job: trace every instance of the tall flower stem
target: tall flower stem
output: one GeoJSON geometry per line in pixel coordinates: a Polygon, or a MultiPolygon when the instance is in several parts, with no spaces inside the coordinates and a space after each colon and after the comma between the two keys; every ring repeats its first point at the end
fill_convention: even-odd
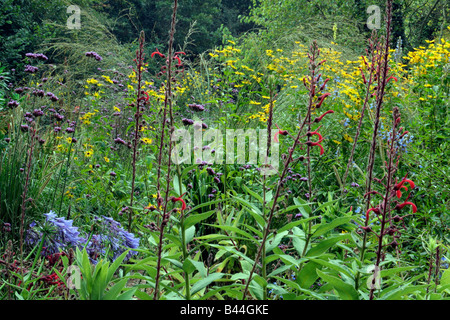
{"type": "Polygon", "coordinates": [[[135,122],[135,130],[133,140],[133,146],[132,169],[132,182],[130,200],[130,208],[128,212],[128,232],[131,232],[132,218],[133,212],[132,205],[133,207],[135,185],[136,169],[136,165],[138,149],[138,144],[140,140],[140,120],[142,116],[141,104],[142,98],[142,78],[144,59],[144,51],[145,35],[143,31],[140,33],[139,44],[139,48],[136,52],[137,82],[136,105],[135,122]]]}
{"type": "MultiPolygon", "coordinates": [[[[391,200],[395,194],[393,182],[393,177],[397,169],[394,162],[394,158],[396,157],[396,153],[395,144],[397,140],[397,127],[400,119],[397,108],[394,108],[393,115],[393,127],[391,139],[389,149],[389,156],[387,166],[386,186],[382,204],[380,208],[381,213],[379,217],[381,225],[381,229],[378,238],[378,247],[376,253],[375,272],[379,271],[383,253],[383,239],[386,234],[385,230],[387,225],[391,220],[391,200]]],[[[369,299],[372,300],[374,299],[375,283],[376,280],[374,276],[369,295],[369,299]]],[[[366,229],[367,225],[368,219],[366,219],[366,229]]]]}
{"type": "Polygon", "coordinates": [[[370,65],[367,65],[369,70],[369,76],[368,80],[366,84],[366,93],[359,121],[352,148],[348,162],[346,170],[342,179],[342,194],[344,193],[346,182],[348,176],[349,170],[352,164],[355,151],[361,130],[362,125],[365,113],[371,94],[370,89],[374,81],[374,77],[375,65],[377,57],[375,52],[376,46],[376,34],[375,30],[372,34],[372,36],[369,40],[369,50],[368,52],[372,57],[370,65]]]}
{"type": "MultiPolygon", "coordinates": [[[[293,162],[293,154],[296,148],[300,143],[300,138],[303,136],[302,133],[310,118],[313,102],[313,95],[311,90],[309,104],[306,115],[303,120],[300,126],[296,137],[293,144],[290,148],[284,164],[284,168],[279,177],[272,205],[269,212],[266,225],[264,231],[262,240],[258,250],[251,270],[243,292],[243,300],[245,300],[248,291],[249,285],[252,280],[252,278],[258,264],[259,259],[261,258],[262,252],[268,237],[271,223],[273,217],[277,206],[277,202],[279,198],[284,184],[284,180],[286,176],[291,163],[293,162]]],[[[317,49],[317,44],[315,41],[312,46],[313,48],[317,49]]],[[[314,57],[310,57],[312,61],[317,57],[314,53],[314,57]]],[[[315,83],[314,77],[310,80],[315,83]]],[[[318,51],[313,50],[318,54],[318,51]]],[[[317,66],[315,63],[314,61],[314,65],[317,66]]],[[[312,82],[311,89],[313,86],[312,82]]]]}
{"type": "Polygon", "coordinates": [[[20,234],[20,246],[21,262],[23,265],[23,242],[24,234],[25,214],[27,201],[26,197],[27,197],[28,188],[30,180],[33,153],[36,141],[36,136],[37,130],[35,126],[35,122],[34,121],[29,130],[30,134],[30,146],[28,150],[27,157],[28,162],[27,163],[27,170],[25,183],[22,195],[21,215],[20,234]]]}
{"type": "MultiPolygon", "coordinates": [[[[172,74],[173,45],[175,30],[178,1],[174,0],[173,10],[169,40],[167,63],[167,77],[165,94],[163,118],[159,154],[158,163],[157,196],[158,208],[161,206],[162,202],[160,182],[160,175],[162,159],[162,153],[164,144],[164,140],[167,115],[169,113],[170,121],[169,119],[170,127],[169,133],[170,135],[173,131],[172,94],[171,88],[172,74]]],[[[154,300],[159,299],[159,288],[161,265],[163,236],[165,227],[168,221],[170,214],[167,213],[167,209],[170,186],[171,155],[172,151],[172,140],[169,134],[168,166],[167,164],[166,184],[165,197],[161,223],[160,228],[160,234],[158,246],[157,261],[155,283],[154,300]]]]}

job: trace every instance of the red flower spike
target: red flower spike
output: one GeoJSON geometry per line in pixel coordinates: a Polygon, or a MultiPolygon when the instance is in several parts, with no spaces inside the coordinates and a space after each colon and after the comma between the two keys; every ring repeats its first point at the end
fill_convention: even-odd
{"type": "Polygon", "coordinates": [[[417,208],[415,204],[411,202],[405,202],[401,204],[398,204],[395,208],[396,210],[400,210],[407,205],[411,205],[413,210],[413,213],[416,213],[417,212],[417,208]]]}
{"type": "Polygon", "coordinates": [[[175,55],[181,54],[186,55],[186,53],[184,52],[175,52],[175,55]]]}
{"type": "Polygon", "coordinates": [[[408,179],[404,179],[404,181],[409,183],[412,190],[413,189],[415,188],[415,185],[413,181],[408,179]]]}
{"type": "Polygon", "coordinates": [[[372,211],[374,211],[374,213],[379,214],[380,212],[379,208],[377,207],[373,208],[370,208],[366,213],[366,220],[370,219],[369,218],[369,213],[372,211]]]}
{"type": "Polygon", "coordinates": [[[397,199],[398,197],[400,199],[402,195],[401,190],[400,189],[403,188],[406,190],[407,190],[407,187],[405,186],[400,186],[402,187],[398,190],[396,191],[397,195],[397,199]]]}
{"type": "Polygon", "coordinates": [[[364,73],[362,70],[362,68],[361,70],[360,68],[362,77],[364,84],[366,84],[367,83],[364,73]]]}
{"type": "Polygon", "coordinates": [[[323,94],[323,95],[319,97],[319,102],[316,106],[316,108],[319,108],[323,102],[326,97],[331,95],[331,93],[327,93],[323,94]]]}
{"type": "Polygon", "coordinates": [[[322,85],[319,90],[320,91],[324,90],[327,82],[331,79],[328,78],[326,79],[325,79],[323,84],[322,85]]]}
{"type": "Polygon", "coordinates": [[[149,96],[147,92],[145,90],[144,93],[146,96],[145,101],[147,102],[149,100],[149,96]]]}
{"type": "Polygon", "coordinates": [[[177,197],[172,198],[172,202],[176,202],[178,201],[182,202],[182,206],[181,209],[182,211],[186,209],[186,204],[184,200],[181,198],[187,193],[182,194],[180,197],[177,198],[177,197]]]}
{"type": "Polygon", "coordinates": [[[321,134],[317,132],[317,130],[315,131],[306,133],[307,136],[310,137],[314,135],[317,135],[318,136],[320,141],[324,140],[323,139],[322,135],[321,134]]]}
{"type": "Polygon", "coordinates": [[[392,79],[394,79],[396,83],[398,80],[396,77],[392,76],[390,77],[386,80],[386,84],[387,83],[392,79]]]}
{"type": "Polygon", "coordinates": [[[279,134],[283,135],[287,135],[288,133],[289,132],[285,130],[281,130],[277,124],[276,125],[275,123],[276,127],[280,130],[276,132],[274,136],[274,141],[278,143],[279,142],[278,137],[279,134]]]}
{"type": "Polygon", "coordinates": [[[311,147],[314,146],[319,146],[321,150],[320,153],[320,155],[323,155],[324,151],[324,149],[322,145],[320,143],[324,139],[317,141],[319,142],[314,142],[310,141],[306,142],[307,145],[311,147]]]}
{"type": "Polygon", "coordinates": [[[303,77],[303,82],[305,87],[308,88],[307,84],[306,83],[306,77],[303,77]]]}
{"type": "Polygon", "coordinates": [[[179,62],[178,63],[176,66],[181,66],[181,60],[179,56],[177,55],[172,58],[175,59],[179,62]]]}
{"type": "Polygon", "coordinates": [[[314,122],[320,122],[325,115],[330,113],[334,113],[334,111],[332,110],[330,110],[326,112],[319,117],[317,118],[315,118],[314,122]]]}
{"type": "Polygon", "coordinates": [[[158,55],[163,58],[165,58],[165,55],[161,53],[160,53],[158,49],[156,49],[156,51],[151,54],[151,58],[152,58],[156,55],[158,55]]]}

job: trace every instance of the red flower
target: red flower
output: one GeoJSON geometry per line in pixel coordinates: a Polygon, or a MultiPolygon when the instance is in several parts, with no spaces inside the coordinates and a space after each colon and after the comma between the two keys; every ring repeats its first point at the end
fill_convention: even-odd
{"type": "Polygon", "coordinates": [[[276,132],[274,136],[274,141],[278,143],[279,142],[278,137],[279,134],[283,135],[287,135],[288,133],[289,132],[285,130],[281,130],[277,124],[276,123],[276,127],[280,130],[276,132]]]}
{"type": "Polygon", "coordinates": [[[183,197],[185,193],[183,194],[179,197],[178,198],[176,197],[172,198],[172,202],[176,202],[178,201],[182,202],[182,206],[181,209],[182,211],[186,209],[186,204],[184,200],[181,198],[183,197]]]}
{"type": "Polygon", "coordinates": [[[316,132],[318,131],[316,130],[312,132],[308,132],[306,135],[309,137],[314,136],[312,135],[316,135],[318,136],[320,141],[324,140],[323,139],[323,138],[320,133],[316,132]]]}
{"type": "Polygon", "coordinates": [[[373,211],[377,214],[381,213],[380,212],[380,209],[377,207],[373,208],[370,208],[366,213],[366,220],[370,219],[369,218],[369,214],[372,210],[373,211]]]}
{"type": "Polygon", "coordinates": [[[319,108],[323,102],[326,97],[331,95],[331,93],[327,93],[323,94],[323,95],[319,97],[319,101],[317,105],[316,104],[316,108],[319,108]]]}
{"type": "Polygon", "coordinates": [[[156,49],[156,51],[151,54],[152,59],[155,55],[158,55],[163,58],[165,58],[165,55],[161,53],[160,53],[158,49],[156,49]]]}
{"type": "Polygon", "coordinates": [[[402,188],[405,188],[403,189],[407,190],[407,187],[405,186],[400,186],[402,187],[398,190],[396,191],[397,195],[397,198],[401,198],[402,194],[400,189],[402,188]]]}
{"type": "Polygon", "coordinates": [[[413,213],[416,213],[417,212],[417,208],[415,204],[411,202],[405,202],[401,204],[396,204],[398,205],[394,208],[397,210],[401,210],[404,206],[409,205],[411,205],[413,210],[413,213]]]}
{"type": "Polygon", "coordinates": [[[312,147],[313,146],[319,146],[321,150],[320,153],[320,155],[323,155],[324,151],[324,149],[322,145],[320,143],[323,139],[319,140],[318,142],[314,142],[310,141],[306,142],[307,145],[312,147]]]}
{"type": "Polygon", "coordinates": [[[326,112],[319,117],[315,118],[314,121],[315,122],[320,122],[325,115],[330,113],[334,113],[334,111],[332,110],[330,110],[326,112]]]}
{"type": "Polygon", "coordinates": [[[176,65],[177,67],[182,66],[180,57],[177,55],[176,55],[172,58],[175,59],[178,61],[178,64],[176,65]]]}
{"type": "Polygon", "coordinates": [[[392,79],[394,79],[397,83],[398,79],[396,77],[392,76],[390,77],[386,80],[386,84],[387,83],[392,79]]]}
{"type": "Polygon", "coordinates": [[[330,79],[328,78],[326,79],[325,79],[322,85],[319,90],[320,91],[321,91],[325,88],[326,84],[330,79]]]}

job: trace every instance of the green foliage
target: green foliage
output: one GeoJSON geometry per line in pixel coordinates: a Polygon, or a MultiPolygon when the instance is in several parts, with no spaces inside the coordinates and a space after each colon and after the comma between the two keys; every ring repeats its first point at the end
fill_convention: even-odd
{"type": "Polygon", "coordinates": [[[123,261],[128,251],[126,251],[119,256],[111,265],[109,261],[100,260],[95,266],[91,264],[87,253],[85,249],[81,250],[77,248],[76,253],[76,265],[78,266],[81,273],[81,279],[80,288],[77,290],[82,300],[131,300],[137,288],[125,288],[128,280],[127,278],[123,278],[111,285],[114,282],[113,277],[123,261]]]}

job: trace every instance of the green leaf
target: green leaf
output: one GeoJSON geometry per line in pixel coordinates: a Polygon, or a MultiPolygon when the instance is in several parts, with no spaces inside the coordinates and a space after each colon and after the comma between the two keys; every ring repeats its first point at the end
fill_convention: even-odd
{"type": "Polygon", "coordinates": [[[283,231],[285,232],[277,233],[275,237],[271,242],[269,239],[267,239],[266,244],[266,254],[271,252],[274,248],[278,246],[282,239],[287,235],[289,231],[283,231]]]}
{"type": "Polygon", "coordinates": [[[303,267],[298,274],[296,278],[298,279],[297,281],[299,285],[303,288],[307,289],[311,287],[319,277],[316,271],[317,270],[318,270],[320,266],[321,265],[312,261],[308,261],[310,262],[305,263],[303,267]]]}
{"type": "Polygon", "coordinates": [[[316,245],[311,248],[306,254],[306,256],[311,257],[318,256],[325,252],[339,241],[351,238],[350,234],[346,232],[346,234],[326,239],[321,241],[316,245]]]}
{"type": "Polygon", "coordinates": [[[338,217],[331,222],[329,223],[322,223],[318,225],[314,233],[313,232],[313,237],[318,237],[337,227],[341,225],[349,222],[352,218],[353,217],[338,217]]]}
{"type": "Polygon", "coordinates": [[[359,298],[358,292],[357,292],[353,286],[347,283],[346,283],[342,280],[340,278],[329,275],[319,270],[317,270],[317,274],[326,282],[330,284],[337,292],[339,296],[342,300],[358,300],[359,298]]]}
{"type": "Polygon", "coordinates": [[[123,279],[117,283],[112,287],[109,289],[107,293],[103,296],[103,300],[116,300],[122,290],[125,286],[127,282],[127,279],[123,279]]]}
{"type": "Polygon", "coordinates": [[[192,241],[192,240],[194,237],[196,229],[195,230],[195,225],[192,225],[191,227],[185,230],[185,245],[192,241]]]}
{"type": "Polygon", "coordinates": [[[251,190],[245,185],[242,186],[245,191],[249,194],[255,198],[262,204],[263,204],[263,199],[260,195],[255,192],[251,190]]]}
{"type": "Polygon", "coordinates": [[[441,277],[440,283],[443,287],[444,286],[450,285],[450,269],[446,269],[443,273],[441,277]]]}
{"type": "Polygon", "coordinates": [[[207,276],[207,271],[203,263],[204,262],[196,261],[192,260],[194,259],[188,258],[183,262],[182,269],[188,273],[189,274],[193,273],[193,271],[197,270],[202,278],[207,276]]]}
{"type": "Polygon", "coordinates": [[[403,285],[398,288],[387,293],[380,298],[383,300],[400,300],[403,296],[411,293],[416,291],[420,291],[425,292],[425,291],[428,286],[429,285],[418,285],[414,286],[409,283],[403,285]]]}
{"type": "Polygon", "coordinates": [[[218,280],[222,278],[225,275],[222,273],[214,273],[207,276],[207,277],[200,280],[195,283],[191,288],[191,295],[193,295],[206,287],[213,282],[218,280]]]}
{"type": "Polygon", "coordinates": [[[215,211],[213,210],[207,212],[199,214],[191,214],[185,219],[184,224],[184,228],[187,229],[192,226],[199,222],[204,220],[211,216],[215,211]]]}

